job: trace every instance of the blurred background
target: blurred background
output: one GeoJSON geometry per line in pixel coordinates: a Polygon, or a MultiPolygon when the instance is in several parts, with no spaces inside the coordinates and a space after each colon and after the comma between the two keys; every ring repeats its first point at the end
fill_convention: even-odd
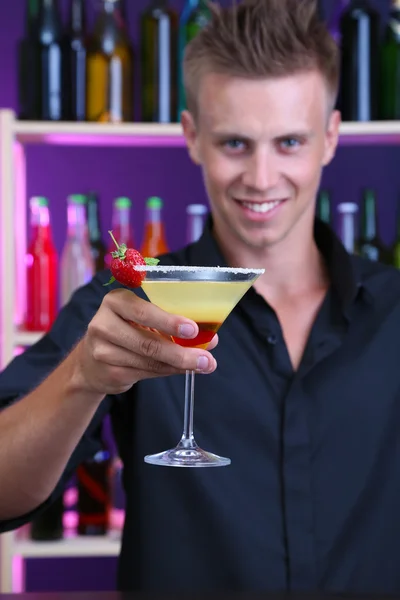
{"type": "MultiPolygon", "coordinates": [[[[134,245],[150,256],[198,239],[209,207],[199,171],[189,160],[180,134],[179,117],[185,103],[181,80],[181,58],[186,44],[207,22],[209,14],[204,0],[3,0],[0,5],[0,145],[9,131],[18,132],[12,161],[4,144],[0,163],[1,201],[0,243],[2,266],[6,268],[5,249],[17,256],[11,313],[4,299],[0,323],[12,322],[12,333],[3,334],[3,363],[44,334],[74,290],[107,264],[111,240],[106,232],[112,227],[118,241],[134,245]],[[7,235],[5,215],[12,215],[13,236],[7,235]]],[[[318,200],[318,214],[334,228],[349,250],[400,268],[400,0],[321,0],[319,10],[342,49],[343,64],[339,107],[342,111],[344,136],[333,163],[324,172],[318,200]]],[[[2,591],[98,590],[113,589],[124,507],[120,483],[121,466],[106,422],[103,433],[104,450],[79,468],[61,500],[36,522],[19,533],[0,537],[0,587],[2,591]]]]}

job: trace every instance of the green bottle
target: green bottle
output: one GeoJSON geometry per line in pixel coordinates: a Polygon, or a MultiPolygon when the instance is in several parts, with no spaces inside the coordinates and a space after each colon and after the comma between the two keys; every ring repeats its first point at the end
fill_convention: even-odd
{"type": "Polygon", "coordinates": [[[177,75],[176,52],[178,28],[178,14],[168,6],[167,0],[152,0],[141,15],[141,93],[142,97],[141,120],[145,122],[153,122],[168,123],[176,120],[177,108],[177,75]]]}
{"type": "Polygon", "coordinates": [[[331,201],[330,194],[327,190],[321,189],[319,193],[317,198],[316,215],[320,220],[324,222],[330,226],[332,225],[332,220],[331,201]]]}
{"type": "Polygon", "coordinates": [[[391,6],[388,23],[386,29],[383,43],[381,47],[381,66],[380,105],[380,119],[391,120],[400,119],[400,0],[391,0],[391,6]]]}
{"type": "Polygon", "coordinates": [[[196,35],[210,20],[210,12],[205,0],[186,0],[179,22],[178,47],[178,109],[177,120],[180,121],[182,111],[186,109],[186,100],[183,82],[183,57],[186,46],[196,35]]]}
{"type": "Polygon", "coordinates": [[[378,221],[376,197],[375,192],[370,189],[366,189],[363,195],[361,211],[361,228],[360,235],[357,246],[358,254],[373,261],[378,261],[384,263],[388,260],[387,251],[382,242],[379,236],[378,229],[378,221]]]}

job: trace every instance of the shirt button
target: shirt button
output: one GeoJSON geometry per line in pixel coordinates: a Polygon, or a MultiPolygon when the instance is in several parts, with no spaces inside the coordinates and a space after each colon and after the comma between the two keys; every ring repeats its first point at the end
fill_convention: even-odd
{"type": "Polygon", "coordinates": [[[277,343],[277,339],[276,335],[272,334],[269,334],[267,338],[267,342],[272,345],[275,345],[277,343]]]}

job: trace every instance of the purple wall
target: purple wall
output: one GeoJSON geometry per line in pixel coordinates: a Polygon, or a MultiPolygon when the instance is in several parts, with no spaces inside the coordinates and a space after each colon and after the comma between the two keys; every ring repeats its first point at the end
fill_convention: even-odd
{"type": "MultiPolygon", "coordinates": [[[[141,239],[145,199],[151,195],[159,195],[165,200],[165,215],[168,240],[173,249],[185,243],[185,222],[184,207],[191,202],[205,202],[200,173],[190,162],[184,149],[100,149],[49,147],[32,147],[28,148],[28,196],[39,194],[50,198],[57,247],[60,252],[65,238],[65,218],[66,196],[75,192],[98,191],[101,198],[102,222],[104,234],[110,225],[112,199],[120,194],[132,197],[134,225],[137,241],[141,239]]],[[[336,160],[324,173],[323,184],[331,190],[335,202],[359,200],[361,187],[368,185],[377,188],[382,236],[388,244],[394,236],[394,206],[400,191],[400,148],[351,148],[340,148],[336,160]]],[[[116,559],[77,559],[49,561],[43,560],[27,560],[27,591],[59,589],[112,589],[114,585],[116,559]]],[[[0,1],[0,106],[16,108],[15,45],[23,30],[24,0],[0,1]]],[[[133,41],[137,39],[137,11],[145,5],[146,0],[126,0],[133,41]]],[[[389,0],[374,0],[373,4],[386,14],[389,0]]],[[[324,4],[329,15],[334,0],[325,0],[324,4]]],[[[175,0],[171,3],[180,10],[184,0],[175,0]]],[[[97,4],[95,0],[88,0],[90,9],[97,4]]],[[[61,0],[64,10],[68,2],[61,0]]]]}

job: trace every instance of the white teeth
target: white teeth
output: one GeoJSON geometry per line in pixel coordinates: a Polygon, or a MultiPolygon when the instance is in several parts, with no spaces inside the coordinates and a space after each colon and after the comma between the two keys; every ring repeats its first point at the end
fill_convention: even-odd
{"type": "Polygon", "coordinates": [[[268,212],[277,206],[282,202],[280,201],[274,201],[272,202],[257,203],[245,202],[241,202],[241,204],[250,210],[254,212],[261,213],[266,213],[268,212]]]}

